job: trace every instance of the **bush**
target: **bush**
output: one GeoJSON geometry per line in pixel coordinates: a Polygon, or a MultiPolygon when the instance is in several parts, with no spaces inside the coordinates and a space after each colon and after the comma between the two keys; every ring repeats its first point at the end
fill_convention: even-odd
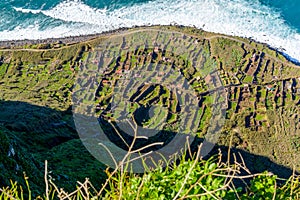
{"type": "MultiPolygon", "coordinates": [[[[245,176],[238,176],[240,165],[237,163],[230,165],[220,162],[220,157],[215,156],[207,160],[200,160],[198,155],[188,160],[184,154],[179,163],[173,163],[164,168],[160,165],[157,165],[157,169],[153,171],[148,171],[143,174],[137,174],[125,172],[119,168],[113,171],[105,170],[109,178],[100,190],[95,189],[88,179],[83,183],[78,183],[77,190],[71,193],[68,193],[57,187],[50,177],[46,181],[46,188],[45,193],[39,196],[35,199],[120,199],[151,199],[245,199],[255,199],[259,200],[276,199],[299,199],[300,195],[300,190],[299,177],[293,176],[282,185],[279,184],[276,176],[266,172],[262,174],[256,174],[245,176]],[[242,179],[253,177],[244,191],[241,187],[234,187],[233,179],[242,179]]],[[[11,186],[0,189],[0,199],[24,199],[24,196],[32,198],[27,178],[25,177],[28,189],[24,190],[17,183],[11,182],[11,186]]],[[[47,177],[47,169],[44,176],[47,177]]]]}

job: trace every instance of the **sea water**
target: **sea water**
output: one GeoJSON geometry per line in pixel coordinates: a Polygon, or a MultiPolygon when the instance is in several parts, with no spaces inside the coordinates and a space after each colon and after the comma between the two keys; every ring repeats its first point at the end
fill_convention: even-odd
{"type": "Polygon", "coordinates": [[[284,52],[296,60],[300,60],[300,0],[191,0],[90,0],[41,0],[37,1],[29,0],[2,0],[0,3],[0,40],[33,39],[42,39],[56,37],[72,36],[96,33],[117,29],[121,27],[131,27],[137,25],[145,25],[160,24],[167,25],[173,23],[183,25],[194,26],[209,31],[245,37],[250,37],[258,41],[266,43],[275,48],[284,49],[284,52]]]}

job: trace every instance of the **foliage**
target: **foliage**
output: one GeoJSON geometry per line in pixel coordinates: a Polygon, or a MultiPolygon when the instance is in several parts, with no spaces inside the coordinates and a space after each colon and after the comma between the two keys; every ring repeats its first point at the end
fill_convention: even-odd
{"type": "Polygon", "coordinates": [[[146,173],[143,175],[127,174],[117,179],[111,179],[110,186],[107,190],[105,197],[109,199],[114,199],[121,195],[125,199],[135,199],[139,198],[144,199],[163,199],[188,198],[213,199],[213,197],[223,198],[234,197],[234,191],[226,187],[226,176],[217,176],[220,175],[224,175],[226,170],[221,168],[213,159],[207,161],[201,160],[202,161],[192,160],[181,160],[180,164],[175,164],[171,167],[164,169],[160,166],[155,171],[146,173]],[[122,191],[119,190],[122,184],[122,191]]]}
{"type": "Polygon", "coordinates": [[[235,66],[240,66],[241,64],[242,58],[243,60],[243,54],[242,56],[241,52],[236,49],[232,49],[232,55],[231,53],[232,57],[231,57],[235,64],[235,66]]]}
{"type": "MultiPolygon", "coordinates": [[[[37,199],[132,199],[226,199],[255,199],[259,200],[276,199],[298,199],[300,196],[300,186],[299,177],[295,176],[291,176],[289,180],[284,181],[276,176],[266,172],[261,174],[254,174],[246,176],[239,176],[240,171],[238,170],[241,166],[237,163],[233,165],[222,163],[214,156],[207,160],[200,160],[197,156],[188,160],[184,154],[179,163],[171,163],[166,167],[157,164],[157,168],[153,171],[148,171],[143,174],[127,173],[120,169],[112,171],[108,169],[106,171],[108,178],[107,183],[98,191],[87,178],[83,183],[78,182],[77,190],[70,193],[65,192],[63,189],[59,189],[50,176],[46,182],[46,188],[45,193],[35,198],[37,199]],[[245,191],[240,187],[236,187],[232,180],[236,179],[242,179],[253,177],[245,191]]],[[[26,175],[25,178],[27,189],[24,189],[15,182],[10,181],[12,186],[0,188],[0,200],[13,199],[24,199],[24,195],[28,199],[32,198],[30,189],[26,175]]],[[[45,174],[47,178],[47,168],[45,174]]]]}

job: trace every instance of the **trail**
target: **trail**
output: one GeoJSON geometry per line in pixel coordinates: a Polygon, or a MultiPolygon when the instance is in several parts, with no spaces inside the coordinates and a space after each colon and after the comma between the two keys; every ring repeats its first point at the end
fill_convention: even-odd
{"type": "MultiPolygon", "coordinates": [[[[93,39],[88,39],[85,41],[81,41],[75,42],[71,44],[70,43],[65,46],[59,48],[47,49],[29,49],[25,48],[15,49],[0,49],[0,52],[19,51],[29,51],[33,52],[52,51],[58,51],[62,49],[68,48],[71,46],[76,45],[80,43],[88,43],[91,41],[97,40],[101,37],[110,37],[110,38],[114,37],[118,37],[140,32],[143,31],[156,31],[170,33],[174,33],[185,34],[185,33],[177,31],[168,31],[150,28],[142,28],[142,29],[131,31],[120,32],[120,34],[116,34],[112,33],[112,35],[108,36],[104,33],[103,35],[101,34],[93,39]]],[[[254,48],[252,45],[248,44],[241,40],[237,39],[232,36],[218,35],[212,35],[214,36],[207,37],[203,37],[203,39],[209,40],[217,38],[222,38],[231,40],[243,44],[248,47],[253,48],[254,48]]],[[[298,66],[294,64],[289,61],[285,62],[267,53],[264,54],[276,61],[287,66],[299,68],[300,66],[298,66]]],[[[189,36],[198,37],[200,36],[198,35],[192,34],[188,34],[189,36]]],[[[62,40],[65,38],[59,38],[56,40],[62,40]]]]}

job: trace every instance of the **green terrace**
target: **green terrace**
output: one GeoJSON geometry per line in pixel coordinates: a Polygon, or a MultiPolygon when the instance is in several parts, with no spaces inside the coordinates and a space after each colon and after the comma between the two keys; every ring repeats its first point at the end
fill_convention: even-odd
{"type": "MultiPolygon", "coordinates": [[[[221,121],[223,116],[216,116],[216,110],[224,110],[224,120],[217,146],[226,151],[231,147],[249,157],[245,159],[252,173],[270,170],[280,177],[289,177],[292,168],[300,172],[300,131],[300,67],[287,60],[284,56],[266,46],[244,38],[232,37],[219,34],[209,33],[189,27],[155,26],[127,30],[114,39],[107,36],[103,36],[73,44],[44,44],[8,49],[0,49],[0,99],[0,188],[11,185],[10,180],[16,181],[25,188],[26,182],[22,176],[25,171],[35,197],[43,193],[45,160],[49,162],[49,169],[58,186],[70,192],[75,189],[76,181],[84,182],[86,177],[99,189],[113,170],[103,170],[107,167],[92,157],[80,141],[74,123],[72,112],[72,94],[81,86],[86,86],[89,96],[83,91],[78,92],[79,97],[83,99],[82,105],[92,105],[98,118],[104,119],[103,126],[107,133],[119,138],[112,126],[123,120],[124,112],[144,128],[162,130],[161,138],[168,142],[168,134],[191,134],[201,140],[210,132],[214,118],[221,121]],[[147,37],[154,41],[147,45],[133,46],[144,42],[147,37]],[[17,153],[15,157],[6,153],[12,146],[17,153]],[[95,77],[97,86],[90,85],[89,77],[95,77]],[[175,32],[172,34],[160,34],[164,31],[175,32]],[[281,172],[282,167],[288,170],[281,172]]],[[[155,181],[176,179],[176,172],[188,171],[187,166],[199,171],[203,168],[209,173],[220,166],[215,160],[193,166],[193,161],[183,162],[169,172],[159,168],[160,172],[153,172],[153,185],[159,187],[155,181]]],[[[113,188],[118,188],[119,181],[127,177],[127,185],[137,190],[142,180],[150,187],[151,181],[140,176],[119,174],[122,178],[112,179],[105,195],[121,193],[113,188]]],[[[196,193],[205,189],[198,188],[194,190],[185,190],[186,194],[196,193]]],[[[144,191],[145,197],[153,197],[144,191]]],[[[215,180],[207,180],[208,185],[215,180]]],[[[221,192],[218,197],[226,197],[221,192]]],[[[263,182],[260,176],[256,181],[263,182]]],[[[230,195],[235,196],[234,192],[230,190],[230,195]]],[[[271,177],[268,181],[273,184],[271,177]]]]}

